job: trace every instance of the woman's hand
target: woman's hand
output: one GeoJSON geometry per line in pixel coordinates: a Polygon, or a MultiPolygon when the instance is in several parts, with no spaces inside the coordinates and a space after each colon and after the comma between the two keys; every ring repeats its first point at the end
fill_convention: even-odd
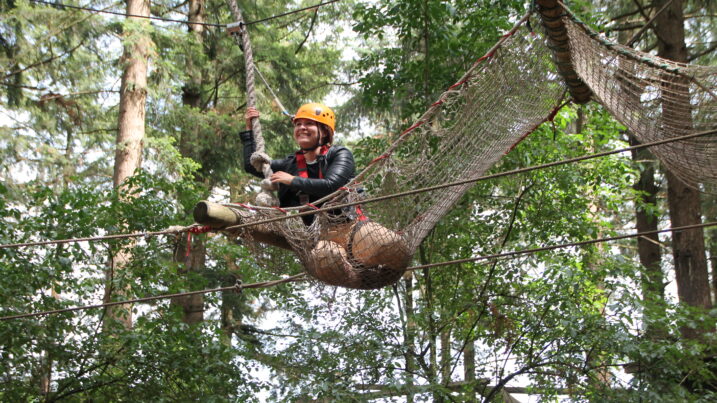
{"type": "Polygon", "coordinates": [[[278,172],[274,172],[270,178],[271,183],[281,183],[286,185],[290,185],[294,178],[294,176],[283,171],[276,171],[278,172]]]}
{"type": "Polygon", "coordinates": [[[245,113],[246,126],[247,130],[251,130],[252,128],[252,120],[255,118],[259,118],[260,114],[258,110],[253,107],[248,107],[245,113]]]}

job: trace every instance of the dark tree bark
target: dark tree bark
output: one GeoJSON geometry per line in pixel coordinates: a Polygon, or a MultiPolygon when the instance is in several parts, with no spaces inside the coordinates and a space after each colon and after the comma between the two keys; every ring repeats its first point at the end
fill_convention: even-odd
{"type": "MultiPolygon", "coordinates": [[[[205,266],[205,245],[199,236],[191,238],[189,253],[187,253],[187,234],[181,234],[177,236],[177,243],[174,252],[173,260],[178,264],[180,272],[185,275],[193,271],[201,271],[205,266]]],[[[170,300],[170,305],[182,307],[182,321],[188,324],[195,324],[203,321],[204,303],[204,299],[202,294],[198,294],[186,296],[175,297],[170,300]]]]}
{"type": "MultiPolygon", "coordinates": [[[[180,241],[179,246],[175,251],[174,261],[184,268],[185,275],[191,272],[201,272],[205,266],[206,247],[202,237],[194,237],[188,257],[185,245],[180,241]]],[[[202,103],[201,92],[203,80],[201,67],[194,60],[194,55],[188,55],[187,60],[188,79],[182,89],[182,101],[185,106],[199,109],[202,103]]],[[[184,323],[193,324],[203,321],[204,302],[203,294],[173,298],[171,303],[182,308],[184,323]]],[[[205,0],[189,0],[188,30],[193,33],[196,41],[201,44],[203,40],[204,23],[206,19],[205,12],[205,0]]],[[[183,157],[192,157],[192,151],[196,144],[198,134],[196,129],[189,128],[182,132],[180,143],[180,152],[183,157]]],[[[197,177],[198,181],[202,182],[205,178],[197,177]]]]}
{"type": "MultiPolygon", "coordinates": [[[[672,243],[679,302],[695,307],[708,309],[712,307],[705,249],[703,229],[694,229],[674,233],[672,243]]],[[[680,62],[688,62],[688,54],[685,41],[683,0],[673,0],[666,10],[655,19],[655,30],[658,37],[658,56],[680,62]]],[[[668,202],[672,227],[689,225],[701,223],[701,205],[698,184],[676,176],[667,170],[666,175],[668,186],[668,202]]],[[[686,125],[691,125],[690,116],[678,111],[673,103],[663,99],[663,112],[665,121],[682,122],[686,125]]],[[[682,330],[683,337],[694,338],[709,329],[690,329],[686,328],[682,330]]],[[[657,0],[655,6],[659,9],[670,0],[657,0]]],[[[679,103],[689,104],[688,95],[687,92],[679,103]]],[[[685,83],[674,83],[673,89],[679,86],[686,89],[685,83]]]]}
{"type": "MultiPolygon", "coordinates": [[[[638,254],[640,262],[643,266],[645,275],[641,278],[641,284],[643,299],[647,302],[656,302],[664,300],[664,276],[661,269],[661,247],[659,241],[658,234],[651,234],[637,239],[638,254]]],[[[655,165],[654,157],[645,148],[633,152],[632,157],[634,161],[639,163],[642,168],[637,182],[632,186],[639,193],[637,201],[646,206],[656,206],[659,188],[655,182],[655,165]]],[[[636,232],[658,231],[658,217],[644,207],[636,206],[635,214],[636,218],[636,232]]],[[[640,143],[629,133],[630,145],[636,145],[640,143]]],[[[649,334],[651,329],[647,329],[649,334]]]]}

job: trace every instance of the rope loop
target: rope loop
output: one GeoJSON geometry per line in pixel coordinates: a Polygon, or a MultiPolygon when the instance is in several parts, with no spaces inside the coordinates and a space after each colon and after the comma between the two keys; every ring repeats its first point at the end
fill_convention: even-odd
{"type": "Polygon", "coordinates": [[[256,209],[253,207],[252,206],[241,203],[236,203],[240,206],[249,210],[255,211],[256,209]]]}
{"type": "Polygon", "coordinates": [[[192,227],[187,231],[190,233],[195,234],[199,234],[206,233],[212,230],[212,227],[208,225],[204,225],[206,226],[198,226],[192,227]]]}

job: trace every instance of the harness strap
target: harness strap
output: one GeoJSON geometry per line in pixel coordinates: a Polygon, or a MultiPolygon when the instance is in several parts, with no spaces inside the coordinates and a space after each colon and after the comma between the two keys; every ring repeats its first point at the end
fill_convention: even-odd
{"type": "MultiPolygon", "coordinates": [[[[296,152],[296,156],[297,172],[299,177],[305,178],[309,178],[308,173],[308,168],[305,156],[302,151],[296,152]]],[[[363,213],[359,205],[358,204],[355,208],[357,215],[357,221],[366,221],[369,219],[363,213]]],[[[325,145],[320,147],[319,155],[323,156],[327,154],[329,150],[329,146],[325,145]]],[[[321,165],[319,165],[319,179],[324,179],[323,173],[321,169],[321,165]]],[[[313,205],[310,206],[315,208],[313,205]]]]}
{"type": "MultiPolygon", "coordinates": [[[[308,169],[306,159],[304,154],[301,150],[296,153],[296,159],[298,175],[303,178],[308,178],[308,169]]],[[[327,155],[329,148],[326,144],[320,147],[319,155],[327,155]]],[[[319,164],[319,179],[323,179],[323,173],[319,164]]]]}

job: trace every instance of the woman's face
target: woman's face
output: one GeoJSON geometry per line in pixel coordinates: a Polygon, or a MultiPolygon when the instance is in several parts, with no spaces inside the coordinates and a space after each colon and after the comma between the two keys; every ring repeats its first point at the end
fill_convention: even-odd
{"type": "Polygon", "coordinates": [[[317,122],[307,119],[301,118],[294,120],[294,138],[298,146],[302,149],[306,149],[314,147],[318,145],[319,135],[319,130],[317,122]]]}

